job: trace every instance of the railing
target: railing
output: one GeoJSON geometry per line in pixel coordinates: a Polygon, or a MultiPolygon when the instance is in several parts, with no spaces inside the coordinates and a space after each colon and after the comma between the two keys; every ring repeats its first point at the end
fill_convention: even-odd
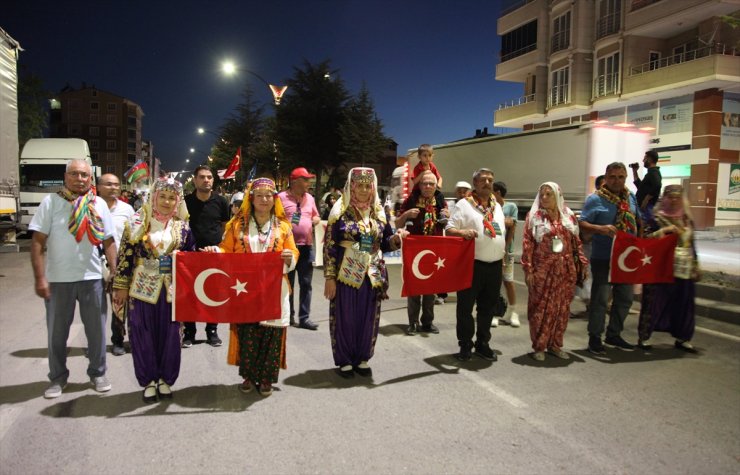
{"type": "Polygon", "coordinates": [[[619,31],[621,24],[621,12],[618,11],[604,16],[598,20],[597,25],[596,38],[599,39],[611,34],[617,33],[619,31]]]}
{"type": "Polygon", "coordinates": [[[564,30],[553,35],[551,39],[551,52],[554,53],[561,50],[568,48],[570,46],[569,42],[570,36],[570,30],[564,30]]]}
{"type": "Polygon", "coordinates": [[[569,102],[568,91],[568,84],[557,86],[552,87],[548,96],[548,107],[550,107],[562,104],[569,102]]]}
{"type": "Polygon", "coordinates": [[[500,16],[503,16],[514,11],[527,4],[535,0],[507,0],[503,5],[500,12],[500,16]]]}
{"type": "Polygon", "coordinates": [[[593,84],[593,97],[595,98],[619,93],[618,92],[619,80],[619,73],[614,73],[595,77],[593,84]]]}
{"type": "Polygon", "coordinates": [[[535,102],[535,94],[528,95],[522,96],[517,99],[514,99],[498,105],[498,110],[503,110],[509,108],[519,106],[531,102],[535,102]]]}
{"type": "Polygon", "coordinates": [[[522,48],[513,52],[511,52],[501,57],[501,63],[509,60],[527,53],[536,49],[538,44],[534,43],[534,44],[529,45],[522,48]]]}
{"type": "Polygon", "coordinates": [[[633,12],[650,5],[658,2],[662,0],[632,0],[631,5],[631,10],[629,11],[633,12]]]}
{"type": "Polygon", "coordinates": [[[727,55],[736,56],[740,55],[740,50],[722,43],[715,43],[714,45],[706,46],[698,49],[685,52],[662,58],[658,60],[649,62],[630,68],[630,76],[634,76],[677,64],[692,61],[713,55],[727,55]]]}

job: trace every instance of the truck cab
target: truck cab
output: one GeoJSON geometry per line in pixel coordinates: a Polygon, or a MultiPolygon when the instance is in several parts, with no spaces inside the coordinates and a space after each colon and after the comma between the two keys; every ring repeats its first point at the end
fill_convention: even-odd
{"type": "Polygon", "coordinates": [[[20,210],[21,216],[19,227],[21,231],[27,231],[30,222],[44,196],[61,190],[64,184],[64,175],[67,163],[74,159],[83,159],[89,163],[93,171],[93,186],[100,175],[100,169],[93,166],[88,145],[85,140],[77,138],[39,138],[29,140],[25,145],[21,153],[19,170],[20,182],[20,210]]]}

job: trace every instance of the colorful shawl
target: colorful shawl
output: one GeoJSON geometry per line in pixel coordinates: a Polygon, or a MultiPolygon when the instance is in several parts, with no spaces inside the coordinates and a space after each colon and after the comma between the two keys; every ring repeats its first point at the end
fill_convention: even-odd
{"type": "Polygon", "coordinates": [[[102,243],[104,236],[104,228],[102,220],[95,208],[95,195],[90,189],[86,194],[78,195],[64,188],[57,193],[59,196],[72,204],[72,212],[68,224],[68,229],[79,244],[82,240],[86,234],[93,247],[102,243]]]}
{"type": "Polygon", "coordinates": [[[488,199],[488,203],[484,207],[481,200],[477,196],[475,192],[471,192],[471,196],[465,198],[471,205],[483,215],[483,226],[485,235],[492,238],[496,238],[496,232],[493,225],[494,217],[494,213],[496,202],[492,194],[488,199]]]}
{"type": "Polygon", "coordinates": [[[614,224],[617,229],[635,235],[637,234],[637,223],[635,214],[631,210],[629,200],[630,194],[629,190],[625,188],[618,194],[613,193],[606,188],[606,186],[602,186],[596,193],[617,207],[617,212],[616,219],[614,224]]]}

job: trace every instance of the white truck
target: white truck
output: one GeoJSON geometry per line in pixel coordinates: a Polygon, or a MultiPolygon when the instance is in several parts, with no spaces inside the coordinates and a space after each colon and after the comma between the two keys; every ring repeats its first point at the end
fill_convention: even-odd
{"type": "Polygon", "coordinates": [[[19,218],[18,211],[19,194],[18,189],[18,109],[17,92],[18,86],[17,63],[18,53],[21,49],[19,43],[0,27],[0,73],[2,88],[0,94],[0,252],[13,251],[17,252],[18,248],[16,241],[16,230],[19,218]]]}
{"type": "Polygon", "coordinates": [[[59,191],[63,187],[66,164],[73,159],[82,159],[87,161],[93,169],[93,183],[95,183],[95,178],[100,176],[100,171],[97,167],[93,167],[88,145],[85,140],[77,138],[41,138],[37,139],[31,139],[24,145],[20,158],[20,195],[21,217],[19,226],[22,231],[27,231],[30,222],[44,196],[59,191]]]}
{"type": "MultiPolygon", "coordinates": [[[[645,152],[649,150],[647,133],[634,129],[589,123],[539,130],[469,139],[440,145],[434,145],[434,163],[443,178],[443,192],[447,198],[454,196],[454,186],[459,181],[472,182],[472,174],[481,167],[489,168],[494,172],[495,180],[505,182],[507,186],[507,199],[516,203],[523,214],[530,208],[540,185],[547,180],[559,183],[568,206],[575,210],[580,210],[587,195],[593,191],[595,178],[604,173],[607,164],[617,161],[625,163],[641,162],[645,152]]],[[[418,162],[415,149],[409,151],[409,164],[412,169],[418,162]]],[[[631,177],[626,183],[632,188],[631,177]]]]}

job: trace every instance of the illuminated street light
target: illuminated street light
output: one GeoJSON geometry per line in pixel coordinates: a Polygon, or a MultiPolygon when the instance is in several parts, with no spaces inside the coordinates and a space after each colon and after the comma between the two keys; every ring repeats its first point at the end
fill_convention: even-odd
{"type": "Polygon", "coordinates": [[[252,75],[268,86],[273,96],[274,102],[276,106],[280,106],[280,101],[288,86],[278,86],[271,84],[254,71],[244,68],[238,67],[231,61],[226,61],[222,63],[222,72],[228,76],[232,76],[238,72],[245,72],[252,75]]]}

